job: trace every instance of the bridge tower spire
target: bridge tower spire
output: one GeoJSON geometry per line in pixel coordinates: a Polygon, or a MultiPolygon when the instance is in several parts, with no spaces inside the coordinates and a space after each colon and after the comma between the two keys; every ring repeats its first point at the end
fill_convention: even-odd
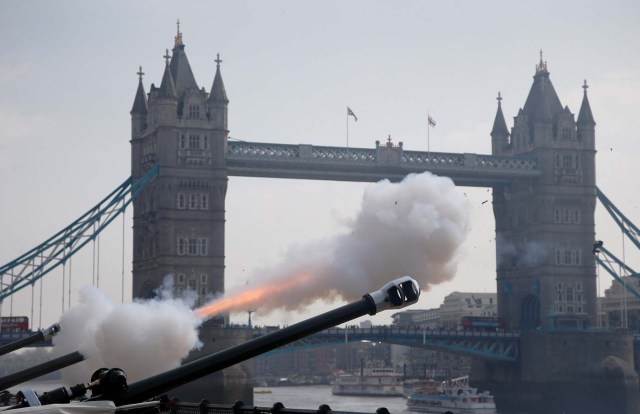
{"type": "MultiPolygon", "coordinates": [[[[542,174],[540,178],[515,180],[509,185],[493,187],[493,203],[496,226],[496,251],[499,315],[504,318],[508,329],[565,328],[580,328],[594,325],[596,320],[596,284],[595,263],[591,253],[594,233],[595,179],[595,153],[593,123],[588,121],[590,113],[585,89],[582,114],[577,123],[568,107],[563,107],[550,80],[547,63],[541,55],[525,105],[514,119],[510,142],[502,148],[495,148],[501,155],[534,157],[542,174]]],[[[499,110],[492,134],[492,143],[504,133],[499,110]]]]}
{"type": "Polygon", "coordinates": [[[497,100],[498,102],[498,106],[493,126],[491,133],[492,141],[492,154],[497,155],[501,155],[508,145],[509,141],[509,132],[503,113],[501,105],[502,98],[500,92],[498,92],[497,100]]]}

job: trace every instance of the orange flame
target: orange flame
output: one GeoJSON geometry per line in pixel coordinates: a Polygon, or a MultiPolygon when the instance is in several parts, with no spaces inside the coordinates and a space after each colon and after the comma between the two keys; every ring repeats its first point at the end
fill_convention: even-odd
{"type": "Polygon", "coordinates": [[[194,311],[198,317],[204,318],[208,318],[225,312],[237,310],[244,310],[249,306],[253,306],[259,303],[264,298],[270,295],[275,295],[302,283],[311,279],[312,275],[299,275],[293,279],[284,282],[261,287],[257,287],[249,290],[244,290],[227,297],[220,298],[194,311]]]}

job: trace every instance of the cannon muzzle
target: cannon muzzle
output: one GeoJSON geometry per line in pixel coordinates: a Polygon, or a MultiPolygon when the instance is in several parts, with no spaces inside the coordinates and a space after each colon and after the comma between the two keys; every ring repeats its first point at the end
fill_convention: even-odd
{"type": "Polygon", "coordinates": [[[28,337],[21,339],[0,347],[0,356],[11,352],[30,345],[40,341],[45,341],[51,338],[57,334],[60,330],[60,326],[58,324],[54,324],[48,328],[40,330],[34,334],[28,337]]]}

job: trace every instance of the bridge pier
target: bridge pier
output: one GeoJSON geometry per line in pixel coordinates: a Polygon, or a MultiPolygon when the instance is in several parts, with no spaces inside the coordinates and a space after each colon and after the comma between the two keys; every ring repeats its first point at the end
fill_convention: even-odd
{"type": "Polygon", "coordinates": [[[585,414],[616,413],[637,413],[640,407],[640,394],[638,377],[633,367],[633,335],[620,332],[552,332],[533,331],[521,333],[520,364],[512,364],[482,361],[474,361],[470,378],[472,385],[482,390],[490,390],[495,397],[497,407],[500,412],[585,414]]]}

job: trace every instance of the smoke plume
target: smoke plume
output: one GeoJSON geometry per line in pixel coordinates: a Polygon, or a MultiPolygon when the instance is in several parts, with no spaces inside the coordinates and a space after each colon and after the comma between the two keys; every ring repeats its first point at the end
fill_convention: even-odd
{"type": "Polygon", "coordinates": [[[278,308],[290,310],[301,308],[320,299],[329,302],[339,299],[350,301],[358,299],[365,293],[379,288],[394,278],[409,275],[417,280],[424,291],[431,285],[451,279],[455,274],[459,249],[467,234],[468,214],[465,202],[450,179],[423,173],[408,175],[400,184],[384,180],[367,187],[362,200],[360,212],[348,225],[344,234],[318,241],[297,244],[290,247],[281,263],[274,267],[257,270],[251,280],[259,282],[239,288],[237,292],[228,291],[224,298],[213,301],[210,306],[220,311],[220,300],[228,301],[225,311],[244,311],[249,304],[245,301],[233,301],[245,291],[271,291],[250,304],[259,308],[262,314],[278,308]],[[292,282],[299,281],[286,289],[274,288],[292,282]]]}
{"type": "Polygon", "coordinates": [[[192,311],[187,301],[175,299],[168,296],[171,286],[166,287],[161,294],[159,299],[115,305],[108,297],[97,288],[89,286],[80,290],[80,305],[65,312],[60,321],[61,331],[54,339],[54,351],[58,356],[79,350],[86,360],[62,370],[64,384],[87,383],[93,372],[102,367],[123,369],[127,373],[128,381],[131,382],[177,367],[190,350],[200,345],[197,329],[201,321],[192,311]]]}

